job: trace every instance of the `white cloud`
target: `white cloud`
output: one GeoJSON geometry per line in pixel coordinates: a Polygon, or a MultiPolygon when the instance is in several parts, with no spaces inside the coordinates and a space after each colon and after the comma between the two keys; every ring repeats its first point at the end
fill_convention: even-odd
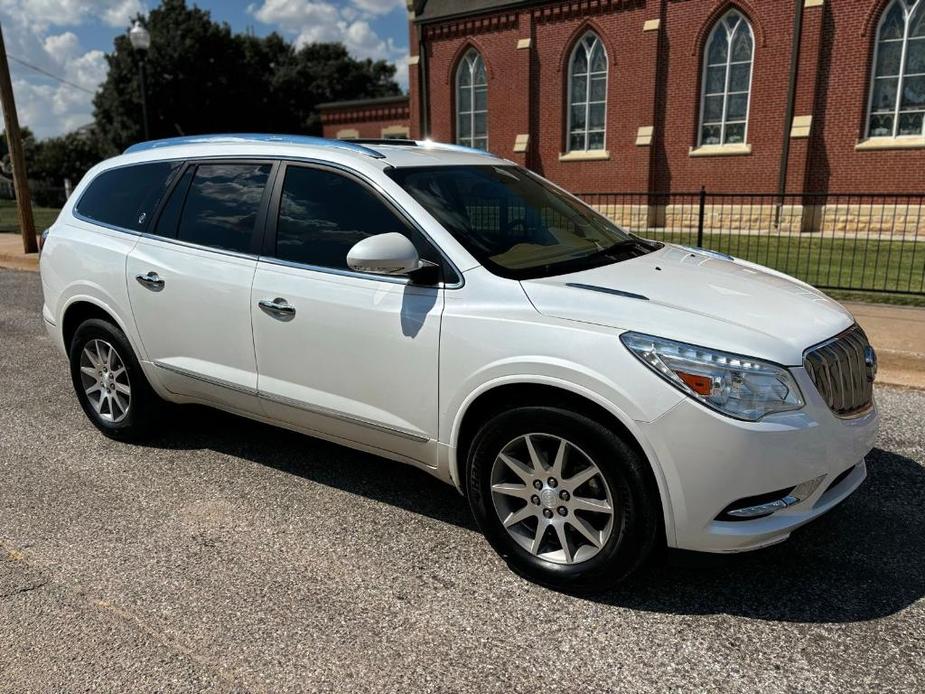
{"type": "Polygon", "coordinates": [[[373,28],[370,22],[378,16],[387,14],[405,6],[404,0],[353,0],[339,6],[325,0],[263,0],[262,4],[251,4],[247,11],[260,22],[275,26],[279,31],[294,38],[297,46],[315,42],[342,42],[351,54],[358,58],[382,59],[395,63],[397,68],[396,79],[403,88],[407,88],[408,74],[407,69],[408,47],[403,44],[397,44],[392,37],[382,38],[373,28]]]}
{"type": "Polygon", "coordinates": [[[0,19],[3,23],[7,52],[13,58],[10,62],[18,114],[21,125],[28,127],[39,137],[58,135],[92,121],[92,95],[106,76],[107,68],[104,52],[98,50],[84,50],[77,35],[73,31],[50,32],[50,26],[76,25],[93,19],[127,24],[127,18],[141,7],[139,0],[120,0],[96,2],[72,0],[0,0],[0,19]],[[82,89],[54,80],[18,62],[22,61],[77,85],[82,89]]]}
{"type": "Polygon", "coordinates": [[[106,24],[113,27],[127,26],[133,18],[144,11],[143,3],[139,0],[112,0],[114,1],[101,3],[97,2],[89,4],[94,5],[105,5],[102,11],[101,17],[106,24]]]}
{"type": "Polygon", "coordinates": [[[71,26],[78,25],[90,20],[98,19],[113,27],[125,26],[134,15],[144,10],[144,3],[140,0],[0,0],[0,13],[19,20],[34,29],[44,29],[50,26],[71,26]]]}
{"type": "Polygon", "coordinates": [[[352,3],[360,10],[369,14],[377,15],[390,13],[398,8],[406,9],[406,5],[405,0],[352,0],[352,3]]]}
{"type": "Polygon", "coordinates": [[[42,45],[51,58],[60,63],[72,58],[79,52],[79,41],[76,35],[72,32],[67,32],[57,35],[50,35],[45,38],[42,45]]]}

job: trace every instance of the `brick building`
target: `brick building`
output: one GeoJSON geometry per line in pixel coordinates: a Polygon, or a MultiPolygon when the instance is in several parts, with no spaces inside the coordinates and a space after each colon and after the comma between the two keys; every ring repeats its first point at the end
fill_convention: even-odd
{"type": "Polygon", "coordinates": [[[320,114],[324,136],[339,139],[380,138],[409,138],[410,132],[409,97],[404,95],[352,101],[332,102],[319,105],[320,114]]]}
{"type": "MultiPolygon", "coordinates": [[[[911,173],[925,167],[925,0],[519,0],[409,0],[410,66],[407,127],[411,136],[481,146],[531,168],[571,190],[588,193],[694,191],[705,185],[710,191],[787,193],[920,192],[923,184],[911,173]]],[[[379,138],[386,133],[379,113],[365,121],[360,110],[341,103],[337,122],[325,120],[325,135],[348,129],[379,138]]],[[[797,206],[804,229],[819,211],[797,206]]],[[[666,211],[649,208],[650,224],[666,211]]],[[[323,117],[333,119],[335,109],[328,106],[323,117]]]]}

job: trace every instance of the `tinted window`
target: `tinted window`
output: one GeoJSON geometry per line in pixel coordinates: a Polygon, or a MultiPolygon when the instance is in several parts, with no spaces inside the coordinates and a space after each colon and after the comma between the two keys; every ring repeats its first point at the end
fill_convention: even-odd
{"type": "Polygon", "coordinates": [[[182,211],[177,238],[184,241],[226,250],[245,252],[250,251],[253,232],[261,201],[271,168],[270,164],[204,164],[197,167],[182,211]]]}
{"type": "Polygon", "coordinates": [[[362,185],[351,179],[326,170],[289,166],[287,170],[282,191],[276,237],[276,257],[287,261],[332,268],[347,269],[346,256],[351,247],[360,240],[381,233],[400,232],[412,239],[409,228],[376,196],[362,185]]]}
{"type": "Polygon", "coordinates": [[[122,228],[140,231],[157,206],[167,187],[172,174],[179,168],[180,163],[158,162],[154,163],[122,167],[106,171],[95,178],[81,197],[76,207],[77,213],[90,219],[122,228]]]}
{"type": "Polygon", "coordinates": [[[193,173],[195,167],[188,167],[171,193],[159,216],[153,233],[160,236],[175,238],[181,213],[193,173]]]}
{"type": "Polygon", "coordinates": [[[567,273],[633,258],[659,248],[660,244],[643,241],[615,225],[608,219],[557,189],[542,178],[514,166],[481,165],[391,169],[388,174],[425,208],[488,269],[502,276],[521,279],[567,273]]]}

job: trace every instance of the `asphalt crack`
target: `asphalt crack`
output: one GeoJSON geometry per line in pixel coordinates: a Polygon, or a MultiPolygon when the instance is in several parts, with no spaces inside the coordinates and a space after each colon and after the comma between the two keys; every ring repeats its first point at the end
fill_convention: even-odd
{"type": "Polygon", "coordinates": [[[5,599],[37,590],[48,585],[49,581],[42,581],[10,591],[4,593],[0,593],[0,599],[5,599]]]}

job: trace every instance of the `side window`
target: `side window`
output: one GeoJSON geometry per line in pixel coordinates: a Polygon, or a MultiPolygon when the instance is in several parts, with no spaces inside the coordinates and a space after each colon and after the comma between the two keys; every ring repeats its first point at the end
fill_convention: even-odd
{"type": "Polygon", "coordinates": [[[195,167],[187,168],[171,193],[158,218],[153,233],[156,235],[171,238],[175,238],[180,217],[195,167]]]}
{"type": "Polygon", "coordinates": [[[246,252],[250,250],[255,223],[271,168],[271,164],[217,163],[199,165],[193,176],[181,214],[177,236],[179,240],[231,251],[246,252]]]}
{"type": "Polygon", "coordinates": [[[337,269],[347,269],[346,254],[355,243],[370,236],[390,232],[400,232],[413,239],[411,231],[374,193],[352,179],[326,170],[295,166],[288,166],[283,185],[276,234],[276,257],[286,261],[337,269]]]}
{"type": "Polygon", "coordinates": [[[103,172],[92,181],[76,205],[76,213],[95,221],[129,230],[142,231],[163,195],[174,172],[179,168],[180,164],[175,162],[156,162],[116,168],[103,172]]]}

